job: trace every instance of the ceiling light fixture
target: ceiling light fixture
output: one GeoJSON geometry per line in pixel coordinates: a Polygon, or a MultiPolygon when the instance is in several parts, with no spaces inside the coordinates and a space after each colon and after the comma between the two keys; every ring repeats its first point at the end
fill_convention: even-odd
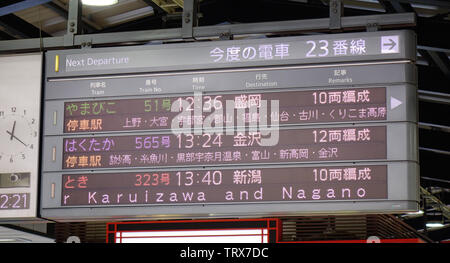
{"type": "Polygon", "coordinates": [[[426,223],[426,226],[429,228],[437,228],[444,227],[444,224],[439,222],[428,222],[430,223],[426,223]]]}
{"type": "Polygon", "coordinates": [[[418,210],[420,211],[407,213],[407,215],[420,215],[424,214],[424,211],[422,210],[418,210]]]}
{"type": "Polygon", "coordinates": [[[10,238],[0,238],[0,243],[5,243],[16,242],[17,240],[18,239],[10,238]]]}
{"type": "Polygon", "coordinates": [[[118,0],[82,0],[82,4],[92,6],[106,6],[113,5],[118,3],[118,0]]]}

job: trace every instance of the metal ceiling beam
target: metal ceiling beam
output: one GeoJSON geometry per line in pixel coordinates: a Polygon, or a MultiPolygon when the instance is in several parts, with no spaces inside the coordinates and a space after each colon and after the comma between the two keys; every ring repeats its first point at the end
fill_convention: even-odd
{"type": "MultiPolygon", "coordinates": [[[[42,31],[26,21],[15,15],[11,13],[1,16],[0,17],[0,30],[3,30],[2,35],[5,36],[9,35],[9,37],[2,37],[8,39],[33,38],[38,37],[49,37],[50,35],[42,31]]],[[[6,10],[12,6],[18,7],[17,4],[23,4],[24,1],[16,0],[0,0],[0,10],[6,10]]],[[[25,4],[31,4],[31,2],[25,1],[25,4]]],[[[38,1],[34,1],[37,3],[38,1]]],[[[9,10],[12,11],[12,9],[9,10]]]]}
{"type": "MultiPolygon", "coordinates": [[[[53,2],[49,2],[49,3],[44,4],[44,6],[50,9],[56,13],[60,16],[67,20],[68,16],[68,11],[64,8],[53,2]]],[[[97,31],[101,29],[101,27],[97,25],[85,17],[81,16],[83,17],[81,18],[83,22],[82,25],[82,27],[88,31],[88,33],[92,33],[97,31]]]]}
{"type": "Polygon", "coordinates": [[[420,129],[424,129],[434,131],[436,131],[450,133],[450,127],[448,126],[440,125],[429,123],[419,122],[418,125],[420,129]]]}
{"type": "Polygon", "coordinates": [[[450,94],[445,93],[435,92],[423,90],[418,90],[418,97],[420,101],[435,103],[450,105],[450,94]]]}
{"type": "Polygon", "coordinates": [[[10,40],[15,39],[15,38],[8,34],[4,32],[3,33],[0,29],[0,40],[10,40]]]}
{"type": "MultiPolygon", "coordinates": [[[[450,62],[447,56],[443,53],[434,51],[424,50],[417,50],[425,59],[429,64],[432,63],[436,65],[444,74],[448,78],[450,79],[450,62]]],[[[393,12],[397,13],[404,12],[415,12],[413,8],[410,3],[403,3],[399,1],[394,1],[378,0],[379,3],[384,7],[387,12],[393,12]]]]}
{"type": "MultiPolygon", "coordinates": [[[[193,36],[196,38],[217,38],[224,33],[229,33],[233,35],[260,34],[267,34],[292,32],[329,31],[329,18],[324,18],[320,19],[313,19],[275,22],[267,22],[225,25],[193,27],[193,36]]],[[[79,46],[83,43],[92,43],[92,45],[121,43],[140,42],[155,40],[177,40],[182,39],[181,28],[163,29],[127,32],[79,35],[74,35],[74,39],[73,46],[79,46]]],[[[342,18],[342,30],[366,29],[366,24],[376,22],[381,27],[385,26],[389,28],[411,26],[415,25],[416,21],[416,16],[412,13],[403,13],[399,14],[391,14],[360,16],[351,16],[342,18]]],[[[22,40],[18,40],[0,41],[0,52],[3,52],[23,50],[38,49],[35,39],[26,39],[22,40]]],[[[60,42],[60,38],[43,38],[43,49],[54,48],[61,48],[60,42]]]]}
{"type": "Polygon", "coordinates": [[[431,205],[436,207],[440,210],[441,210],[444,216],[448,219],[450,219],[450,207],[447,206],[443,203],[436,197],[424,188],[422,187],[420,187],[420,191],[422,195],[430,201],[431,205]]]}
{"type": "Polygon", "coordinates": [[[5,51],[7,52],[12,51],[21,51],[26,52],[30,51],[35,51],[39,50],[42,43],[42,49],[57,48],[64,48],[64,37],[62,36],[60,37],[45,37],[41,39],[39,38],[22,39],[12,40],[8,40],[0,41],[0,52],[5,51]],[[16,47],[13,45],[17,45],[16,47]]]}
{"type": "Polygon", "coordinates": [[[181,16],[178,16],[178,20],[174,21],[167,19],[166,18],[170,15],[161,14],[157,15],[147,16],[136,20],[117,25],[105,28],[96,33],[106,33],[119,32],[130,31],[143,30],[143,29],[147,30],[158,29],[163,30],[169,23],[166,22],[175,22],[176,24],[175,26],[167,27],[170,28],[179,27],[181,24],[181,16]]]}
{"type": "Polygon", "coordinates": [[[418,38],[418,43],[419,47],[425,46],[450,50],[450,38],[446,37],[450,29],[450,21],[442,19],[431,18],[417,17],[417,24],[416,31],[418,38]]]}
{"type": "Polygon", "coordinates": [[[419,150],[432,152],[435,153],[439,154],[448,155],[450,156],[450,151],[448,151],[436,149],[424,147],[419,147],[419,150]]]}
{"type": "Polygon", "coordinates": [[[386,13],[396,13],[397,11],[393,6],[390,1],[386,0],[378,0],[379,4],[385,9],[386,13]]]}
{"type": "Polygon", "coordinates": [[[81,0],[70,0],[69,3],[69,8],[67,22],[67,32],[63,39],[65,39],[64,44],[66,46],[73,46],[74,44],[74,36],[80,33],[81,33],[81,28],[82,20],[81,22],[82,5],[81,0]]]}
{"type": "Polygon", "coordinates": [[[441,7],[446,8],[450,8],[450,3],[449,1],[439,0],[391,0],[389,1],[396,2],[400,2],[414,4],[420,4],[424,5],[441,7]]]}
{"type": "Polygon", "coordinates": [[[447,79],[450,79],[450,61],[445,51],[429,49],[423,50],[419,49],[418,51],[423,58],[427,61],[429,65],[436,67],[442,72],[447,79]]]}
{"type": "Polygon", "coordinates": [[[156,4],[151,0],[143,0],[145,3],[153,8],[155,15],[163,14],[167,14],[167,12],[158,5],[156,4]]]}
{"type": "Polygon", "coordinates": [[[193,39],[193,30],[194,26],[197,26],[197,1],[195,0],[186,0],[184,4],[182,20],[182,28],[181,32],[183,39],[193,39]]]}
{"type": "Polygon", "coordinates": [[[27,38],[32,37],[25,33],[11,26],[0,20],[0,30],[1,30],[5,33],[10,36],[14,39],[27,38]]]}
{"type": "Polygon", "coordinates": [[[6,28],[6,33],[10,34],[10,33],[14,34],[12,36],[19,38],[23,38],[44,37],[49,37],[50,35],[22,19],[13,14],[9,14],[0,17],[0,22],[3,27],[6,28]]]}
{"type": "MultiPolygon", "coordinates": [[[[194,33],[194,37],[206,37],[224,33],[229,33],[233,35],[260,34],[271,33],[300,32],[323,31],[329,31],[330,22],[329,18],[323,18],[321,19],[291,20],[292,21],[272,22],[249,23],[241,24],[232,24],[217,26],[211,26],[195,28],[194,33]]],[[[343,30],[365,29],[368,23],[377,23],[379,27],[389,26],[393,27],[397,26],[402,27],[415,25],[416,21],[414,13],[404,13],[400,14],[388,14],[378,15],[356,16],[341,17],[341,26],[343,30]]]]}
{"type": "Polygon", "coordinates": [[[340,29],[341,27],[341,19],[344,14],[344,3],[340,0],[331,0],[329,6],[329,15],[330,21],[329,28],[332,29],[340,29]]]}
{"type": "Polygon", "coordinates": [[[450,78],[450,61],[448,57],[445,53],[434,51],[427,50],[426,52],[427,52],[435,64],[444,74],[449,80],[450,78]]]}
{"type": "MultiPolygon", "coordinates": [[[[424,57],[427,62],[435,65],[443,72],[446,77],[450,79],[450,61],[446,54],[438,51],[426,50],[419,50],[420,54],[424,57]]],[[[387,12],[414,12],[414,9],[409,2],[404,3],[400,1],[395,1],[378,0],[379,3],[384,7],[387,12]]]]}
{"type": "Polygon", "coordinates": [[[8,5],[4,7],[0,8],[0,16],[2,16],[14,13],[20,11],[36,6],[50,2],[52,1],[50,0],[25,0],[14,4],[8,5]]]}
{"type": "Polygon", "coordinates": [[[414,12],[414,8],[408,3],[402,3],[397,1],[383,0],[378,0],[378,1],[383,8],[389,13],[395,13],[410,12],[414,12]]]}
{"type": "Polygon", "coordinates": [[[174,13],[177,8],[179,8],[179,5],[174,2],[172,3],[168,2],[170,1],[162,0],[152,0],[152,2],[153,2],[166,12],[169,14],[170,14],[174,13]]]}
{"type": "Polygon", "coordinates": [[[450,49],[436,47],[432,47],[428,46],[417,45],[417,48],[421,50],[427,50],[440,52],[449,53],[450,55],[450,49]]]}

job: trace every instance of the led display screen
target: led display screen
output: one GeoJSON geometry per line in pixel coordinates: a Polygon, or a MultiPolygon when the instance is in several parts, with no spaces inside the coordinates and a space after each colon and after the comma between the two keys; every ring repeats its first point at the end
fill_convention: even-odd
{"type": "Polygon", "coordinates": [[[140,135],[64,138],[63,169],[82,169],[128,167],[205,165],[247,163],[277,163],[319,161],[385,159],[387,146],[386,141],[386,126],[350,126],[335,128],[292,129],[247,132],[238,132],[234,135],[211,133],[204,132],[198,136],[193,133],[140,135]],[[265,145],[265,140],[274,144],[265,145]]]}
{"type": "Polygon", "coordinates": [[[310,91],[302,91],[241,93],[214,95],[202,95],[197,102],[196,96],[164,97],[154,97],[139,99],[72,101],[64,103],[64,133],[113,131],[170,129],[173,121],[180,122],[179,128],[187,124],[191,126],[202,125],[209,117],[212,127],[232,125],[237,124],[237,118],[242,117],[244,126],[251,122],[260,123],[263,117],[269,123],[277,121],[281,124],[293,124],[356,121],[386,120],[386,87],[376,88],[359,88],[310,91]],[[259,110],[263,101],[266,101],[269,109],[264,114],[259,110]],[[271,101],[278,101],[279,107],[275,112],[271,106],[271,101]],[[226,111],[228,102],[233,102],[232,112],[226,111]],[[253,106],[258,110],[254,114],[250,113],[248,109],[253,106]],[[198,102],[202,113],[196,114],[195,109],[198,102]],[[192,114],[178,114],[184,110],[192,114]],[[186,101],[187,105],[183,107],[182,101],[186,101]]]}
{"type": "Polygon", "coordinates": [[[245,202],[299,201],[349,200],[364,199],[387,199],[387,165],[368,165],[366,166],[299,167],[279,168],[269,168],[203,169],[159,171],[146,170],[132,173],[128,172],[122,173],[118,172],[91,174],[63,174],[62,179],[62,196],[61,205],[66,206],[91,205],[139,205],[190,203],[222,203],[245,202]]]}

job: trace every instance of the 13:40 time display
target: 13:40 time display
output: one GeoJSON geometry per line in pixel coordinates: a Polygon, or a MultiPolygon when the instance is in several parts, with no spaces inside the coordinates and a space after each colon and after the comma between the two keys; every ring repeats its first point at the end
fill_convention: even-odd
{"type": "Polygon", "coordinates": [[[178,180],[178,186],[184,185],[185,186],[190,186],[194,184],[194,183],[198,184],[213,185],[220,185],[222,182],[222,172],[218,170],[214,170],[216,171],[207,171],[203,174],[198,173],[191,172],[193,171],[178,172],[177,171],[176,176],[178,180]]]}

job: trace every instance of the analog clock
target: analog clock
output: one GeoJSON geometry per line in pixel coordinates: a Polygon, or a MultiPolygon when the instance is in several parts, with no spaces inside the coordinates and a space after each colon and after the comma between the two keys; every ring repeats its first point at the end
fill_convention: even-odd
{"type": "Polygon", "coordinates": [[[34,153],[36,147],[35,143],[38,135],[38,127],[37,116],[25,108],[17,107],[13,106],[8,109],[0,110],[0,145],[2,146],[0,149],[0,163],[2,163],[2,167],[19,162],[26,162],[34,153]]]}
{"type": "Polygon", "coordinates": [[[42,69],[42,54],[27,54],[0,56],[0,224],[5,221],[14,221],[19,222],[37,219],[38,181],[40,124],[42,69]]]}

